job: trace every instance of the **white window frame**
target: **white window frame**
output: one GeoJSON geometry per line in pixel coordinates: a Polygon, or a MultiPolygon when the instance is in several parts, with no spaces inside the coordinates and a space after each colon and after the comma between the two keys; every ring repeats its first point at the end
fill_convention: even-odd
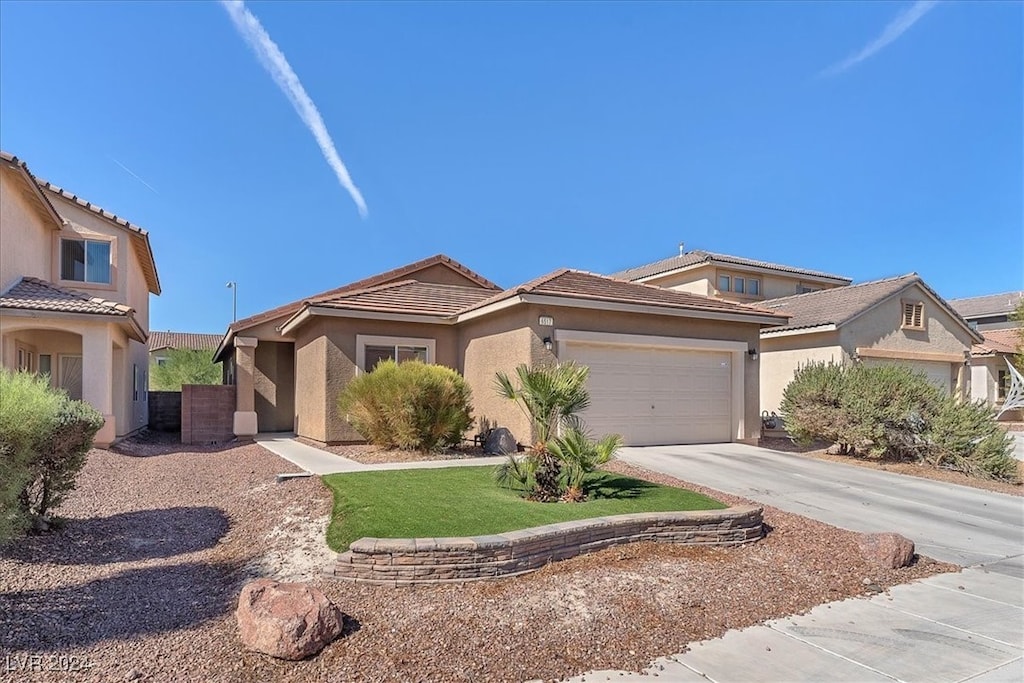
{"type": "Polygon", "coordinates": [[[436,340],[431,338],[421,338],[363,335],[356,335],[356,374],[365,373],[366,346],[402,346],[423,347],[427,348],[427,363],[435,363],[436,340]]]}
{"type": "Polygon", "coordinates": [[[114,279],[115,239],[96,236],[62,234],[58,238],[58,276],[61,282],[75,283],[94,286],[109,287],[114,285],[114,279]],[[64,273],[63,262],[64,254],[63,241],[82,242],[86,261],[83,265],[83,280],[69,279],[63,277],[64,273]],[[108,261],[107,266],[108,282],[87,279],[88,267],[88,242],[107,244],[108,250],[108,261]]]}

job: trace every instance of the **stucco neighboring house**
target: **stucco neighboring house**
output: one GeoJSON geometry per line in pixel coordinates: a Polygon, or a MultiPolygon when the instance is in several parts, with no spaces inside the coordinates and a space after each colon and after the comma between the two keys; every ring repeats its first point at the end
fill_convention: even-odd
{"type": "Polygon", "coordinates": [[[53,385],[66,389],[72,397],[86,400],[104,415],[105,424],[94,440],[103,447],[147,424],[149,294],[160,294],[160,285],[147,232],[121,218],[31,174],[24,162],[5,152],[0,152],[0,359],[4,367],[48,374],[53,385]]]}
{"type": "MultiPolygon", "coordinates": [[[[986,330],[983,334],[984,340],[972,347],[971,374],[971,399],[984,401],[999,411],[1009,390],[1011,378],[1007,363],[1019,350],[1021,337],[1019,328],[986,330]]],[[[1020,419],[1021,410],[1009,410],[1002,414],[1001,419],[1020,419]]]]}
{"type": "Polygon", "coordinates": [[[195,351],[208,351],[212,353],[218,346],[223,335],[185,332],[159,331],[152,331],[149,336],[148,349],[151,363],[161,365],[165,362],[171,350],[178,349],[185,349],[195,351]]]}
{"type": "Polygon", "coordinates": [[[762,411],[778,412],[783,390],[792,379],[797,368],[811,361],[856,362],[872,365],[895,363],[908,366],[926,374],[929,379],[946,391],[968,396],[972,345],[983,343],[983,338],[945,301],[915,273],[902,276],[764,301],[759,306],[791,316],[787,324],[765,329],[761,331],[760,386],[762,411]]]}
{"type": "Polygon", "coordinates": [[[797,294],[850,285],[850,278],[808,269],[699,250],[684,252],[681,244],[679,255],[615,273],[610,277],[739,302],[756,304],[761,301],[797,294]]]}
{"type": "Polygon", "coordinates": [[[461,372],[473,390],[475,415],[479,422],[507,426],[523,444],[531,440],[530,424],[514,404],[498,397],[493,387],[496,371],[512,372],[518,364],[538,364],[571,359],[589,365],[592,405],[584,416],[594,433],[621,433],[628,444],[727,442],[758,437],[758,366],[756,356],[761,328],[786,322],[783,314],[725,301],[563,269],[506,291],[447,256],[439,255],[232,323],[214,357],[226,363],[237,389],[236,433],[243,436],[258,431],[292,430],[305,437],[328,443],[362,440],[336,409],[337,398],[347,382],[385,358],[418,359],[451,367],[461,372]]]}
{"type": "Polygon", "coordinates": [[[949,300],[949,304],[977,330],[982,331],[1006,329],[1018,327],[1022,324],[1009,318],[1024,296],[1024,291],[1005,293],[949,300]]]}

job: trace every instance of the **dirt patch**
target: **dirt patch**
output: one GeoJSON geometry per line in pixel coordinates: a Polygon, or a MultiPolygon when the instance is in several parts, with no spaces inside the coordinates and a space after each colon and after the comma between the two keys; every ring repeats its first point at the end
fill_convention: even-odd
{"type": "MultiPolygon", "coordinates": [[[[650,544],[624,546],[554,564],[530,575],[493,582],[397,589],[336,582],[318,574],[323,556],[323,524],[331,508],[330,493],[316,477],[275,482],[275,474],[296,468],[254,444],[213,451],[165,451],[157,457],[135,457],[99,450],[91,451],[77,490],[60,511],[69,520],[63,533],[27,538],[0,550],[0,630],[3,654],[14,658],[35,655],[69,658],[92,667],[60,680],[231,681],[515,681],[559,678],[596,668],[642,669],[655,657],[683,651],[689,642],[721,635],[728,630],[807,610],[820,603],[863,594],[865,577],[881,588],[957,567],[925,560],[899,571],[870,568],[856,553],[855,534],[768,507],[764,517],[772,532],[759,543],[735,548],[695,548],[650,544]],[[258,575],[304,578],[321,587],[345,611],[347,636],[308,662],[283,662],[240,650],[233,611],[242,583],[258,575]]],[[[610,469],[675,486],[679,481],[612,462],[610,469]]],[[[689,487],[731,504],[750,502],[701,487],[689,487]]],[[[54,680],[54,673],[39,672],[26,679],[54,680]]]]}
{"type": "MultiPolygon", "coordinates": [[[[1024,496],[1024,484],[990,480],[971,477],[963,473],[916,462],[897,462],[862,456],[839,455],[828,452],[828,444],[817,443],[807,447],[797,445],[788,438],[761,438],[758,446],[772,450],[798,454],[818,459],[946,482],[1017,496],[1024,496]]],[[[1024,461],[1017,461],[1018,479],[1024,483],[1024,461]]]]}
{"type": "Polygon", "coordinates": [[[485,456],[482,448],[475,446],[464,446],[457,448],[449,448],[441,451],[433,452],[390,450],[367,444],[326,445],[303,437],[296,437],[298,442],[365,464],[378,464],[385,463],[468,459],[485,456]]]}

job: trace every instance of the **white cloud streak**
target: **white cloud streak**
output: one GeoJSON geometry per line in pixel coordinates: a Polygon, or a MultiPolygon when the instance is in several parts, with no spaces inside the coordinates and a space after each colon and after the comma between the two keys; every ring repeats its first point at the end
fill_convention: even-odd
{"type": "Polygon", "coordinates": [[[137,174],[125,165],[112,156],[108,155],[108,158],[123,170],[154,193],[155,194],[159,195],[159,193],[156,189],[137,174]]]}
{"type": "Polygon", "coordinates": [[[368,210],[362,194],[353,181],[332,140],[320,113],[282,52],[270,37],[259,21],[245,6],[243,0],[221,0],[221,4],[225,8],[235,27],[256,55],[259,61],[294,107],[300,118],[312,134],[342,187],[350,194],[362,217],[366,217],[368,210]]]}
{"type": "Polygon", "coordinates": [[[899,38],[938,4],[938,0],[917,0],[914,4],[895,17],[883,30],[880,35],[870,42],[864,47],[844,60],[822,71],[820,75],[828,77],[837,75],[849,69],[874,55],[895,41],[899,38]]]}

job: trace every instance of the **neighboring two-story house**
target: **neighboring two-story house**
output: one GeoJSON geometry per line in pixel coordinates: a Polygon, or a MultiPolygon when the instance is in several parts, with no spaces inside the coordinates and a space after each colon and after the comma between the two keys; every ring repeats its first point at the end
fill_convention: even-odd
{"type": "Polygon", "coordinates": [[[160,284],[147,232],[59,187],[35,178],[21,159],[0,151],[0,361],[4,367],[49,375],[52,384],[93,405],[105,417],[105,425],[96,436],[95,444],[104,446],[147,425],[149,294],[160,294],[160,284]]]}
{"type": "Polygon", "coordinates": [[[686,292],[719,298],[740,303],[756,303],[760,301],[849,285],[852,279],[838,275],[746,258],[697,250],[684,252],[681,244],[679,255],[615,273],[610,277],[686,292]]]}
{"type": "Polygon", "coordinates": [[[1012,292],[974,297],[949,300],[949,304],[970,324],[972,328],[984,333],[989,330],[1000,330],[1020,327],[1022,323],[1011,319],[1011,315],[1024,297],[1024,291],[1012,292]]]}

